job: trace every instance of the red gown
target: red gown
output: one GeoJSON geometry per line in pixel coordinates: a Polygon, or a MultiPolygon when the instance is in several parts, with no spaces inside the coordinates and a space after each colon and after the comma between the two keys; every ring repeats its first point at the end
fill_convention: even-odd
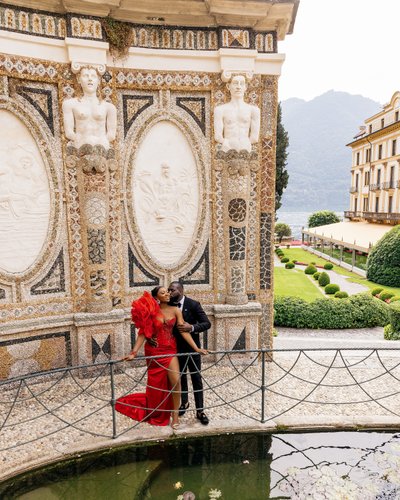
{"type": "MultiPolygon", "coordinates": [[[[171,388],[168,378],[168,370],[173,356],[168,356],[155,359],[147,360],[148,374],[146,392],[126,395],[117,400],[115,409],[121,413],[137,421],[145,421],[149,424],[163,426],[169,424],[171,410],[173,409],[172,398],[170,392],[171,388]]],[[[157,356],[165,354],[177,354],[176,340],[172,332],[176,319],[172,317],[171,321],[163,321],[161,312],[157,303],[146,291],[145,295],[132,304],[132,317],[136,326],[140,328],[139,335],[156,338],[158,344],[156,348],[145,342],[145,356],[157,356]],[[143,312],[140,308],[150,306],[152,310],[143,312]]]]}

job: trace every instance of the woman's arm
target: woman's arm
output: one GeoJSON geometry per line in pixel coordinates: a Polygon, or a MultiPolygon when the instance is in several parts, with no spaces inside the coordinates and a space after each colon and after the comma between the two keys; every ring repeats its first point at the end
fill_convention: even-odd
{"type": "MultiPolygon", "coordinates": [[[[197,352],[201,354],[208,354],[208,351],[204,349],[199,348],[194,341],[190,333],[181,331],[179,332],[190,346],[197,352]]],[[[177,325],[181,325],[184,324],[184,321],[181,309],[177,308],[176,307],[176,311],[177,325]]]]}
{"type": "Polygon", "coordinates": [[[139,333],[136,340],[135,344],[129,355],[121,359],[124,360],[129,361],[134,359],[136,356],[139,350],[143,344],[145,340],[145,336],[144,335],[139,333]]]}

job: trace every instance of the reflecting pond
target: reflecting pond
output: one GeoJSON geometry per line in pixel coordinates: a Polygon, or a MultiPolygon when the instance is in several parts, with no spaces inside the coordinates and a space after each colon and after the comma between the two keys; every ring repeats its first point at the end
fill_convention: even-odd
{"type": "Polygon", "coordinates": [[[87,455],[21,477],[0,485],[0,498],[5,499],[17,498],[27,500],[82,499],[86,500],[97,499],[175,500],[244,499],[254,500],[271,498],[314,499],[400,499],[400,433],[368,432],[337,432],[315,433],[231,434],[174,440],[100,452],[94,455],[87,455]]]}

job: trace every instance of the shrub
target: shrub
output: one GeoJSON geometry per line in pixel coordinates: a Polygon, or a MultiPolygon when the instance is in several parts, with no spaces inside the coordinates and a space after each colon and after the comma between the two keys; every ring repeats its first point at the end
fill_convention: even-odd
{"type": "Polygon", "coordinates": [[[317,272],[314,273],[313,276],[314,279],[317,280],[319,279],[321,273],[317,271],[317,272]]]}
{"type": "Polygon", "coordinates": [[[281,260],[282,263],[286,263],[289,262],[289,258],[287,257],[283,257],[281,260]]]}
{"type": "Polygon", "coordinates": [[[316,329],[320,328],[331,329],[356,328],[367,328],[377,326],[384,326],[389,323],[389,305],[383,302],[375,300],[369,293],[363,293],[339,300],[333,300],[326,298],[322,298],[309,303],[298,297],[281,297],[277,296],[274,303],[275,319],[275,326],[280,326],[298,328],[309,328],[316,329]]]}
{"type": "Polygon", "coordinates": [[[382,291],[379,295],[380,300],[385,301],[385,302],[392,298],[395,294],[391,292],[387,291],[382,291]]]}
{"type": "Polygon", "coordinates": [[[349,296],[347,292],[345,291],[337,291],[334,296],[336,297],[334,298],[338,298],[340,299],[344,298],[348,298],[349,296]]]}
{"type": "Polygon", "coordinates": [[[389,305],[389,314],[390,324],[392,325],[393,331],[399,334],[400,336],[400,302],[395,302],[389,305]]]}
{"type": "Polygon", "coordinates": [[[323,211],[319,211],[312,214],[310,216],[308,219],[308,225],[310,228],[340,222],[340,218],[332,211],[325,210],[323,211]]]}
{"type": "Polygon", "coordinates": [[[339,291],[340,291],[340,289],[339,285],[335,284],[328,284],[327,286],[326,284],[324,291],[325,289],[325,294],[333,295],[334,294],[339,291]]]}
{"type": "Polygon", "coordinates": [[[317,270],[314,266],[310,265],[308,265],[305,270],[304,269],[305,274],[312,275],[316,272],[317,272],[317,270]]]}
{"type": "Polygon", "coordinates": [[[328,262],[327,263],[323,265],[324,269],[329,270],[333,269],[333,267],[334,267],[332,263],[328,262]]]}
{"type": "Polygon", "coordinates": [[[382,287],[377,287],[372,289],[371,293],[373,296],[377,296],[381,291],[382,293],[383,289],[382,287]]]}
{"type": "Polygon", "coordinates": [[[326,272],[322,272],[319,277],[318,280],[320,286],[323,287],[324,287],[330,283],[330,279],[328,274],[326,272]]]}
{"type": "Polygon", "coordinates": [[[289,262],[285,264],[285,268],[288,269],[292,269],[296,266],[295,265],[293,262],[289,262]]]}
{"type": "Polygon", "coordinates": [[[284,253],[282,249],[278,248],[276,251],[276,253],[279,257],[279,255],[283,255],[284,253]]]}
{"type": "Polygon", "coordinates": [[[400,224],[399,224],[385,234],[375,245],[370,252],[367,261],[367,279],[383,285],[398,287],[400,286],[400,224]]]}
{"type": "Polygon", "coordinates": [[[290,262],[294,262],[292,263],[297,264],[297,260],[295,259],[294,259],[290,262]]]}
{"type": "Polygon", "coordinates": [[[391,324],[389,324],[384,327],[384,338],[387,340],[400,340],[400,332],[395,332],[391,324]]]}
{"type": "Polygon", "coordinates": [[[315,267],[316,263],[317,262],[312,261],[314,262],[310,262],[310,265],[314,265],[315,267]]]}
{"type": "Polygon", "coordinates": [[[394,296],[390,299],[390,303],[397,302],[395,301],[400,301],[400,296],[394,295],[396,296],[394,296]]]}

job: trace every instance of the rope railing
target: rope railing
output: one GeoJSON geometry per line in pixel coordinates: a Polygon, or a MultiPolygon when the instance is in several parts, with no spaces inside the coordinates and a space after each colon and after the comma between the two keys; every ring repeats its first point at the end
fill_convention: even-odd
{"type": "MultiPolygon", "coordinates": [[[[202,377],[206,412],[212,422],[218,422],[227,428],[235,422],[245,425],[257,422],[263,423],[279,420],[282,416],[299,417],[325,416],[329,417],[352,416],[400,416],[400,348],[377,348],[360,347],[340,349],[330,347],[322,349],[262,349],[214,352],[203,359],[202,377]]],[[[148,424],[130,419],[114,410],[117,399],[126,394],[145,392],[147,380],[147,363],[150,359],[157,363],[158,356],[147,358],[140,356],[129,362],[111,360],[96,364],[61,368],[50,371],[16,377],[0,382],[0,457],[38,443],[44,446],[56,446],[66,437],[76,443],[89,438],[115,439],[132,432],[135,437],[148,424]]],[[[198,425],[194,416],[195,406],[189,382],[189,409],[180,422],[188,426],[198,425]]],[[[162,410],[158,408],[148,408],[149,412],[162,410]]],[[[165,399],[169,397],[170,391],[165,391],[165,399]]]]}

